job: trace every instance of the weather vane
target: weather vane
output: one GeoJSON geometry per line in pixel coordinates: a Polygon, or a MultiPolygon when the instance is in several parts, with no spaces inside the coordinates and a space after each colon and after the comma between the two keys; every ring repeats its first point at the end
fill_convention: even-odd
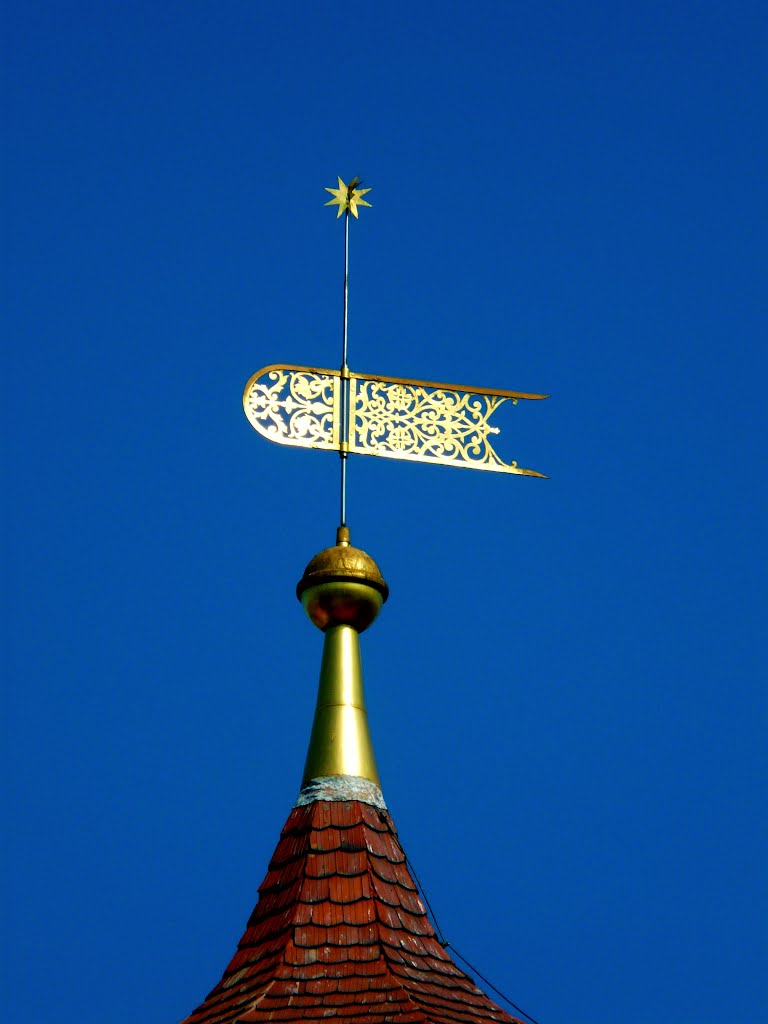
{"type": "Polygon", "coordinates": [[[488,423],[493,412],[506,401],[545,399],[548,395],[446,384],[431,381],[351,373],[347,363],[348,329],[349,213],[358,220],[358,208],[372,206],[363,198],[369,191],[356,176],[347,185],[338,177],[338,188],[325,188],[333,197],[325,206],[338,206],[337,219],[344,214],[344,270],[342,358],[340,370],[274,363],[259,370],[247,382],[243,397],[244,412],[252,426],[267,439],[285,445],[339,451],[341,463],[341,528],[346,526],[347,456],[352,453],[544,478],[542,473],[505,462],[494,449],[488,437],[500,431],[488,423]]]}

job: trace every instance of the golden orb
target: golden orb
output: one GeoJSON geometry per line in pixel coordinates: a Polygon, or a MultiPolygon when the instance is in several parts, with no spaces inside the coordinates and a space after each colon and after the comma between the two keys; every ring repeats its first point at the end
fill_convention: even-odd
{"type": "Polygon", "coordinates": [[[297,595],[311,621],[323,631],[337,625],[350,625],[360,634],[375,620],[382,605],[387,599],[389,591],[376,562],[365,552],[350,545],[348,528],[340,527],[337,532],[337,544],[320,552],[309,562],[297,587],[297,595]]]}

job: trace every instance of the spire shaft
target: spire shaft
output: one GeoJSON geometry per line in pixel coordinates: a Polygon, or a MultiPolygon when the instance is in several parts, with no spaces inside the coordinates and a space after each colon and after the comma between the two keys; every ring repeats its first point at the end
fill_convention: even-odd
{"type": "Polygon", "coordinates": [[[334,625],[325,632],[317,703],[302,785],[316,778],[338,775],[356,776],[380,784],[369,729],[364,697],[362,668],[358,631],[349,625],[334,625]]]}
{"type": "Polygon", "coordinates": [[[302,784],[302,788],[313,780],[335,776],[356,777],[380,785],[369,729],[364,696],[359,636],[374,621],[388,594],[388,588],[375,562],[363,551],[350,545],[349,529],[339,526],[336,546],[322,551],[311,560],[297,586],[297,594],[309,618],[325,634],[316,709],[302,784]]]}

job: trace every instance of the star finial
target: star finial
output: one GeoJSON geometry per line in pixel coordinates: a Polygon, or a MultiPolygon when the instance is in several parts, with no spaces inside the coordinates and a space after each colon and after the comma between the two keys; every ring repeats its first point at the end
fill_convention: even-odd
{"type": "Polygon", "coordinates": [[[361,198],[372,189],[368,188],[361,189],[356,186],[363,184],[358,177],[354,177],[347,186],[339,176],[338,181],[338,188],[325,187],[325,191],[332,194],[335,198],[324,204],[327,206],[338,205],[337,219],[346,211],[350,211],[357,220],[358,217],[358,206],[372,207],[370,203],[361,198]]]}

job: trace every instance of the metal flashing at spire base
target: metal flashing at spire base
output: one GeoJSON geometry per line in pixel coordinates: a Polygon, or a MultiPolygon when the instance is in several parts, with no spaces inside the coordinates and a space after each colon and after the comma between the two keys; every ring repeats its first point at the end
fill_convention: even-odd
{"type": "Polygon", "coordinates": [[[382,792],[378,785],[365,778],[343,775],[314,778],[302,786],[294,807],[302,807],[320,801],[333,803],[355,801],[368,804],[382,810],[387,810],[382,792]]]}
{"type": "Polygon", "coordinates": [[[297,593],[309,618],[325,635],[316,709],[302,783],[303,788],[313,780],[334,776],[358,777],[380,786],[365,706],[359,636],[375,619],[388,594],[388,589],[375,562],[364,552],[350,545],[348,529],[339,530],[336,546],[322,551],[312,559],[297,587],[297,593]]]}

